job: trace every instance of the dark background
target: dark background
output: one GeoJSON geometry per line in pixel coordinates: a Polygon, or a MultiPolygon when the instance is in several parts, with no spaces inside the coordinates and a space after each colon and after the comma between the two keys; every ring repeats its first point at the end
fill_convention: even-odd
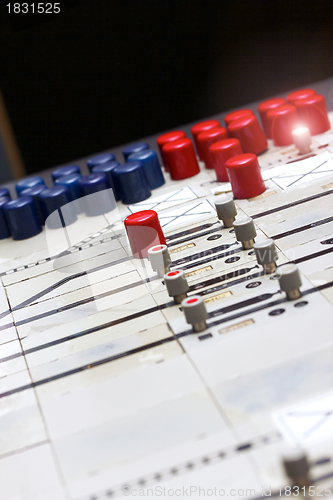
{"type": "Polygon", "coordinates": [[[333,6],[330,0],[307,1],[267,0],[202,1],[176,0],[61,0],[62,14],[50,17],[43,15],[7,17],[5,1],[0,4],[0,85],[28,173],[54,166],[159,132],[258,100],[333,76],[333,6]]]}

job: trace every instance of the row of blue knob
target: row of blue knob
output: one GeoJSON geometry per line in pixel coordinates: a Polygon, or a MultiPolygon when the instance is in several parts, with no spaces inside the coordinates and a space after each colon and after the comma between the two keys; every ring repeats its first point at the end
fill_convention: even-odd
{"type": "Polygon", "coordinates": [[[37,176],[25,178],[16,185],[16,191],[20,198],[10,201],[9,191],[4,188],[0,188],[0,239],[11,236],[17,240],[31,237],[36,235],[42,230],[42,226],[47,218],[48,227],[56,228],[73,223],[76,219],[76,215],[84,210],[87,216],[101,215],[115,208],[114,200],[110,192],[111,187],[116,199],[121,199],[123,203],[130,204],[137,203],[146,199],[152,194],[150,190],[163,185],[165,181],[155,152],[148,149],[148,145],[144,143],[138,143],[127,148],[123,151],[125,159],[130,160],[121,166],[112,154],[102,154],[88,160],[88,167],[92,174],[82,177],[78,166],[72,165],[61,167],[53,172],[52,176],[55,186],[47,190],[42,178],[37,176]],[[53,212],[62,207],[61,215],[49,217],[53,212]],[[96,198],[87,195],[100,192],[97,203],[96,198]],[[67,204],[75,200],[74,204],[67,204]]]}

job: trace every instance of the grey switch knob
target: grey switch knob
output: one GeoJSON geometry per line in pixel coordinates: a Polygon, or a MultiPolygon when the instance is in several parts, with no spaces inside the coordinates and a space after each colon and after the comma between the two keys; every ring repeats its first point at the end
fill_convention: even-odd
{"type": "Polygon", "coordinates": [[[288,477],[292,480],[293,484],[299,486],[300,488],[308,486],[310,481],[309,474],[310,468],[307,456],[302,450],[296,448],[284,455],[283,460],[283,465],[286,473],[288,477]]]}
{"type": "Polygon", "coordinates": [[[171,260],[170,256],[169,251],[166,245],[158,245],[151,247],[148,251],[148,258],[151,264],[153,270],[156,271],[161,278],[168,272],[171,264],[171,260]]]}
{"type": "Polygon", "coordinates": [[[164,280],[169,296],[174,298],[175,302],[180,304],[187,296],[187,291],[189,290],[189,286],[183,270],[176,270],[168,272],[164,276],[164,280]]]}
{"type": "Polygon", "coordinates": [[[202,297],[194,295],[183,300],[181,304],[183,311],[185,315],[186,322],[192,325],[195,332],[201,332],[207,328],[206,321],[208,314],[206,308],[205,303],[202,297]]]}
{"type": "Polygon", "coordinates": [[[263,240],[255,243],[253,247],[254,249],[258,264],[262,265],[264,267],[264,271],[268,274],[274,273],[276,269],[276,265],[275,263],[278,258],[276,247],[274,241],[270,238],[263,240]]]}
{"type": "Polygon", "coordinates": [[[223,221],[224,227],[232,227],[236,216],[237,212],[236,206],[234,201],[231,196],[225,195],[220,195],[215,201],[215,206],[218,218],[223,221]]]}
{"type": "Polygon", "coordinates": [[[284,291],[287,295],[288,299],[293,300],[298,299],[301,295],[299,288],[301,287],[302,283],[299,271],[296,265],[292,263],[286,264],[278,267],[278,274],[280,287],[281,291],[284,291]]]}
{"type": "Polygon", "coordinates": [[[243,217],[240,217],[235,220],[234,225],[236,239],[241,242],[244,249],[249,249],[253,247],[254,243],[254,239],[257,235],[254,223],[252,218],[247,216],[243,217]]]}

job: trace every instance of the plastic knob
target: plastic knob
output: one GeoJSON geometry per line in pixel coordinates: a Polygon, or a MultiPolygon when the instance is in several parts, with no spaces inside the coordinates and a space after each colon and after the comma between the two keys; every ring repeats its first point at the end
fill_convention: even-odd
{"type": "Polygon", "coordinates": [[[292,104],[293,104],[298,100],[313,96],[313,95],[317,94],[316,93],[314,89],[306,88],[308,89],[303,89],[296,91],[290,93],[287,97],[288,102],[292,104]]]}
{"type": "Polygon", "coordinates": [[[42,227],[38,219],[34,203],[32,197],[27,196],[23,196],[8,202],[3,205],[3,209],[7,222],[10,234],[11,234],[14,240],[21,240],[33,237],[40,233],[42,231],[42,227]]]}
{"type": "Polygon", "coordinates": [[[255,115],[254,114],[251,109],[241,109],[227,114],[224,118],[225,123],[227,127],[231,122],[240,118],[245,118],[251,116],[255,115]]]}
{"type": "Polygon", "coordinates": [[[233,193],[236,199],[242,199],[251,198],[259,195],[265,191],[265,185],[261,173],[257,157],[253,154],[247,153],[248,154],[237,155],[226,161],[226,166],[233,193]]]}
{"type": "Polygon", "coordinates": [[[0,197],[6,197],[10,199],[11,199],[11,197],[10,193],[8,189],[4,187],[1,187],[0,190],[0,197]]]}
{"type": "Polygon", "coordinates": [[[16,190],[18,196],[22,190],[38,185],[45,185],[44,179],[42,177],[38,176],[32,176],[23,179],[16,184],[16,190]]]}
{"type": "Polygon", "coordinates": [[[59,168],[53,171],[51,175],[54,183],[55,183],[56,179],[57,179],[64,176],[75,174],[80,174],[80,167],[77,165],[68,165],[59,168]]]}
{"type": "Polygon", "coordinates": [[[144,150],[149,149],[149,145],[147,143],[143,142],[139,142],[126,146],[122,151],[125,161],[126,163],[128,160],[128,158],[131,154],[139,152],[144,150]]]}
{"type": "Polygon", "coordinates": [[[5,215],[3,208],[3,207],[6,203],[10,201],[10,198],[6,196],[1,196],[0,199],[0,239],[4,239],[10,237],[10,233],[9,229],[5,215]]]}
{"type": "Polygon", "coordinates": [[[120,166],[120,163],[116,161],[111,161],[106,163],[94,166],[91,171],[93,173],[103,173],[107,176],[109,186],[113,191],[114,196],[117,202],[121,199],[116,188],[115,183],[113,176],[113,172],[114,168],[120,166]]]}
{"type": "Polygon", "coordinates": [[[192,126],[191,131],[198,154],[200,161],[205,161],[200,156],[200,152],[198,146],[197,140],[197,136],[202,132],[209,130],[216,127],[220,127],[221,126],[219,121],[214,119],[213,120],[209,120],[203,121],[192,126]]]}
{"type": "Polygon", "coordinates": [[[236,206],[234,200],[230,196],[226,195],[220,195],[215,201],[215,206],[217,213],[218,218],[223,221],[224,227],[232,227],[235,220],[236,214],[237,216],[237,211],[236,206]]]}
{"type": "Polygon", "coordinates": [[[293,300],[298,299],[301,295],[300,288],[302,283],[299,271],[296,265],[292,263],[286,264],[278,267],[278,271],[277,275],[278,275],[280,287],[281,291],[285,292],[289,300],[293,300]]]}
{"type": "Polygon", "coordinates": [[[52,229],[56,229],[67,226],[73,223],[77,220],[76,214],[70,201],[71,201],[67,187],[62,185],[58,185],[45,190],[40,193],[39,197],[45,222],[47,228],[52,229]]]}
{"type": "Polygon", "coordinates": [[[306,127],[299,127],[295,129],[292,132],[293,141],[300,154],[306,154],[311,152],[311,137],[310,130],[306,127]]]}
{"type": "Polygon", "coordinates": [[[293,144],[292,132],[298,125],[299,121],[296,107],[292,104],[285,104],[269,111],[268,110],[267,117],[271,124],[271,133],[273,141],[276,146],[284,146],[288,145],[293,144]]]}
{"type": "Polygon", "coordinates": [[[114,154],[110,153],[103,153],[90,158],[87,162],[87,166],[90,172],[92,171],[93,167],[98,166],[96,165],[101,165],[114,161],[116,161],[116,158],[114,154]]]}
{"type": "Polygon", "coordinates": [[[171,258],[168,249],[166,245],[156,245],[148,249],[148,258],[152,267],[152,269],[158,273],[159,277],[163,278],[166,272],[168,272],[171,264],[171,258]]]}
{"type": "Polygon", "coordinates": [[[199,133],[196,138],[199,155],[205,164],[207,169],[213,169],[214,167],[213,163],[213,159],[210,153],[210,146],[215,143],[224,139],[227,139],[228,136],[227,131],[224,127],[216,127],[209,130],[199,133]]]}
{"type": "Polygon", "coordinates": [[[275,244],[271,237],[266,239],[255,243],[253,247],[254,249],[258,264],[263,266],[266,273],[270,274],[276,271],[276,266],[275,262],[277,261],[278,257],[275,244]]]}
{"type": "Polygon", "coordinates": [[[55,180],[55,185],[62,185],[67,187],[69,195],[71,201],[75,201],[74,206],[75,210],[77,214],[82,213],[83,208],[80,199],[79,201],[80,196],[79,181],[82,176],[78,172],[73,174],[60,177],[55,180]]]}
{"type": "Polygon", "coordinates": [[[288,102],[283,98],[274,98],[265,101],[259,104],[258,109],[263,127],[265,133],[267,138],[272,138],[271,127],[271,120],[268,116],[267,118],[267,114],[271,109],[275,109],[282,105],[286,104],[288,102]]]}
{"type": "Polygon", "coordinates": [[[235,234],[237,241],[241,242],[244,249],[248,249],[253,248],[254,244],[254,239],[257,235],[255,226],[252,218],[247,216],[243,216],[245,217],[240,217],[235,220],[234,224],[235,234]]]}
{"type": "Polygon", "coordinates": [[[303,450],[296,448],[294,449],[290,449],[289,453],[286,453],[283,457],[283,464],[286,474],[292,481],[296,486],[302,487],[307,486],[309,479],[310,465],[307,457],[303,450]]]}
{"type": "Polygon", "coordinates": [[[208,315],[205,303],[202,297],[194,295],[190,297],[186,298],[181,302],[181,306],[183,311],[185,315],[186,322],[192,326],[195,332],[199,332],[203,331],[207,328],[206,321],[208,315]]]}
{"type": "Polygon", "coordinates": [[[143,165],[147,178],[149,186],[151,190],[159,187],[166,183],[165,181],[157,155],[153,150],[148,149],[143,151],[131,154],[128,158],[128,161],[140,161],[143,165]]]}
{"type": "Polygon", "coordinates": [[[174,299],[175,303],[179,304],[187,297],[187,293],[189,289],[189,287],[184,271],[180,270],[174,270],[176,271],[171,271],[165,274],[164,279],[165,284],[167,289],[168,295],[174,299]]]}
{"type": "Polygon", "coordinates": [[[39,197],[40,194],[46,189],[47,189],[45,185],[37,185],[30,188],[28,188],[23,191],[21,191],[20,196],[27,196],[32,197],[35,207],[37,215],[39,222],[42,226],[45,224],[45,221],[41,204],[39,197]]]}
{"type": "Polygon", "coordinates": [[[166,241],[156,212],[152,210],[143,210],[145,211],[136,212],[127,217],[124,222],[132,253],[134,257],[142,259],[147,257],[149,248],[158,245],[166,245],[166,241]]]}
{"type": "Polygon", "coordinates": [[[169,167],[168,167],[166,158],[163,151],[163,147],[166,143],[186,137],[186,135],[184,131],[176,130],[177,131],[173,131],[163,134],[158,137],[156,141],[161,155],[163,165],[166,171],[169,171],[169,167]]]}
{"type": "Polygon", "coordinates": [[[212,160],[212,163],[216,173],[217,180],[220,182],[229,182],[229,180],[226,168],[226,164],[227,160],[235,156],[243,153],[239,140],[235,138],[230,138],[219,141],[211,145],[209,149],[212,160]]]}
{"type": "Polygon", "coordinates": [[[188,137],[167,143],[163,147],[163,151],[166,157],[169,168],[170,176],[172,180],[179,180],[191,177],[197,175],[200,171],[193,146],[192,142],[188,137]]]}
{"type": "Polygon", "coordinates": [[[111,211],[116,207],[116,204],[114,196],[105,173],[93,173],[80,178],[78,182],[79,190],[81,197],[81,202],[84,212],[88,217],[92,217],[102,215],[111,211]]]}
{"type": "Polygon", "coordinates": [[[115,186],[122,202],[127,205],[135,204],[145,200],[151,196],[151,192],[145,170],[143,164],[138,161],[130,161],[113,169],[113,177],[115,182],[115,186]]]}
{"type": "Polygon", "coordinates": [[[264,133],[261,128],[257,119],[254,115],[252,115],[232,121],[228,126],[228,131],[231,137],[237,138],[240,142],[244,153],[250,153],[257,154],[261,153],[267,149],[267,141],[264,133]]]}
{"type": "Polygon", "coordinates": [[[315,135],[320,134],[330,129],[330,125],[327,113],[326,103],[324,97],[321,95],[314,95],[309,97],[295,101],[300,123],[310,129],[310,135],[315,135]]]}

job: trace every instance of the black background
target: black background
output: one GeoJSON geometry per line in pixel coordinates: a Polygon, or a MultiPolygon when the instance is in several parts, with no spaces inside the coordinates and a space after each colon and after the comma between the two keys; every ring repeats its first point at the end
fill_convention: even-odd
{"type": "Polygon", "coordinates": [[[91,154],[236,107],[333,76],[333,6],[330,0],[307,1],[237,0],[231,2],[209,0],[200,2],[183,0],[61,0],[62,14],[49,17],[43,15],[8,17],[4,1],[0,6],[0,57],[0,84],[27,170],[33,172],[91,154]]]}

